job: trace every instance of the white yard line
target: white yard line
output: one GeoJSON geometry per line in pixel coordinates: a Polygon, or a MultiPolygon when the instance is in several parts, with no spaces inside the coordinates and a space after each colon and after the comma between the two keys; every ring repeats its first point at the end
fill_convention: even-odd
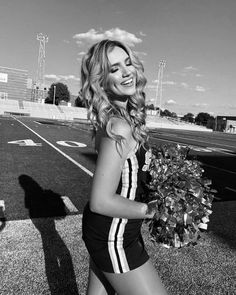
{"type": "Polygon", "coordinates": [[[69,211],[69,212],[73,213],[77,213],[78,211],[78,210],[74,205],[70,199],[66,196],[63,196],[61,197],[65,205],[69,211]]]}
{"type": "Polygon", "coordinates": [[[5,201],[4,200],[0,200],[0,209],[3,211],[5,211],[5,201]]]}
{"type": "Polygon", "coordinates": [[[52,147],[66,158],[82,170],[90,176],[92,177],[93,175],[93,173],[85,167],[79,163],[62,151],[47,140],[32,129],[22,122],[14,117],[13,118],[21,124],[28,129],[45,142],[52,147]]]}

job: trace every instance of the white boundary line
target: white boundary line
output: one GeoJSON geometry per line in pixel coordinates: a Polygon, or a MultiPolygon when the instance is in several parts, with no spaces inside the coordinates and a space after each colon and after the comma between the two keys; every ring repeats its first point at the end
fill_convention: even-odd
{"type": "MultiPolygon", "coordinates": [[[[232,174],[236,174],[236,172],[228,170],[214,166],[208,164],[204,164],[203,162],[203,165],[208,167],[216,169],[220,171],[226,172],[232,174]]],[[[153,137],[155,139],[163,141],[167,141],[173,143],[173,142],[181,145],[182,143],[177,142],[173,140],[167,140],[159,138],[158,139],[153,137]]],[[[185,144],[183,145],[187,145],[189,144],[185,144]]],[[[226,154],[228,154],[227,152],[226,154]]]]}
{"type": "Polygon", "coordinates": [[[43,124],[37,121],[32,121],[37,124],[41,125],[43,124]]]}
{"type": "Polygon", "coordinates": [[[66,196],[63,196],[61,197],[65,205],[71,214],[72,213],[77,213],[78,211],[78,210],[74,205],[70,199],[66,196]]]}
{"type": "Polygon", "coordinates": [[[236,192],[236,190],[234,189],[229,187],[225,187],[226,189],[231,191],[236,192]]]}
{"type": "MultiPolygon", "coordinates": [[[[199,146],[193,145],[195,144],[190,144],[180,143],[180,142],[173,139],[173,140],[164,139],[156,137],[151,137],[154,139],[165,141],[172,142],[180,144],[190,145],[198,147],[199,146]]],[[[231,152],[230,154],[230,150],[225,149],[225,152],[223,147],[222,150],[211,150],[217,152],[217,153],[221,153],[229,155],[234,156],[231,152]]],[[[185,138],[181,137],[178,137],[179,139],[195,141],[196,144],[196,140],[192,139],[185,138]]],[[[201,141],[197,141],[200,143],[204,143],[206,142],[199,140],[201,141]]],[[[236,148],[231,146],[226,145],[225,146],[232,148],[236,148]]],[[[217,143],[213,143],[216,145],[221,146],[221,145],[217,143]]],[[[212,148],[208,146],[207,146],[208,147],[204,147],[210,149],[212,148]]]]}
{"type": "MultiPolygon", "coordinates": [[[[195,141],[196,143],[196,139],[192,139],[187,137],[183,137],[173,134],[175,135],[171,134],[171,136],[173,135],[174,137],[178,137],[179,139],[188,140],[195,141]]],[[[234,150],[235,146],[232,146],[227,144],[223,146],[226,146],[224,147],[233,148],[234,150]]],[[[205,143],[205,141],[203,140],[198,140],[197,142],[201,143],[205,143]]],[[[214,144],[219,146],[221,147],[222,145],[218,143],[214,143],[214,144]]],[[[162,135],[161,133],[160,135],[162,135]]]]}
{"type": "MultiPolygon", "coordinates": [[[[227,152],[226,148],[224,152],[223,150],[225,149],[219,150],[221,149],[217,150],[213,148],[215,147],[208,147],[210,146],[204,147],[199,146],[192,144],[182,143],[178,141],[174,140],[162,139],[163,138],[153,137],[152,138],[157,140],[166,141],[172,143],[176,143],[180,145],[192,146],[197,148],[200,147],[198,148],[203,148],[207,149],[212,152],[222,153],[225,154],[230,155],[234,157],[235,155],[231,153],[230,153],[229,149],[227,152]]],[[[189,139],[186,138],[181,138],[187,140],[189,139]]]]}
{"type": "Polygon", "coordinates": [[[14,117],[13,118],[21,124],[32,132],[45,142],[52,147],[66,158],[82,170],[90,176],[92,177],[93,175],[93,173],[82,165],[77,162],[72,158],[66,154],[58,148],[44,138],[40,135],[25,124],[19,120],[14,117]]]}

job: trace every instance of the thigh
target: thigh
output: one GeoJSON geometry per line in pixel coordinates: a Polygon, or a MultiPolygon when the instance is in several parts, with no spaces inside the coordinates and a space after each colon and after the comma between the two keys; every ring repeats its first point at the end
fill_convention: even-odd
{"type": "Polygon", "coordinates": [[[133,295],[166,295],[168,294],[161,281],[155,269],[149,259],[147,262],[138,268],[123,274],[104,273],[106,277],[119,295],[128,295],[126,294],[133,295]]]}
{"type": "Polygon", "coordinates": [[[96,266],[92,260],[90,259],[89,275],[88,282],[87,290],[86,294],[89,295],[114,295],[115,293],[114,289],[112,287],[109,282],[104,275],[96,266]]]}

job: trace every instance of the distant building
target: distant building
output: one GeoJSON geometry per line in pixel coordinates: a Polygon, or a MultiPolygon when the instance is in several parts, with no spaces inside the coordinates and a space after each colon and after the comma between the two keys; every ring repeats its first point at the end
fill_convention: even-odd
{"type": "Polygon", "coordinates": [[[0,99],[8,99],[21,100],[25,100],[27,96],[27,87],[28,71],[26,70],[17,69],[0,66],[0,99]]]}
{"type": "Polygon", "coordinates": [[[216,120],[216,126],[215,130],[220,131],[224,131],[228,133],[236,133],[236,116],[217,116],[215,122],[216,120]]]}

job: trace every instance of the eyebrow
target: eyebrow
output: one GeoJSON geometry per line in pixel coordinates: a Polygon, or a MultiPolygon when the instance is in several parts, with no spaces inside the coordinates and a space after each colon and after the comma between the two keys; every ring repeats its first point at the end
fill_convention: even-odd
{"type": "MultiPolygon", "coordinates": [[[[116,62],[118,63],[111,64],[111,67],[116,66],[117,66],[121,63],[120,62],[116,62]]],[[[128,59],[129,60],[131,61],[131,58],[128,56],[125,60],[126,63],[128,59]]]]}

